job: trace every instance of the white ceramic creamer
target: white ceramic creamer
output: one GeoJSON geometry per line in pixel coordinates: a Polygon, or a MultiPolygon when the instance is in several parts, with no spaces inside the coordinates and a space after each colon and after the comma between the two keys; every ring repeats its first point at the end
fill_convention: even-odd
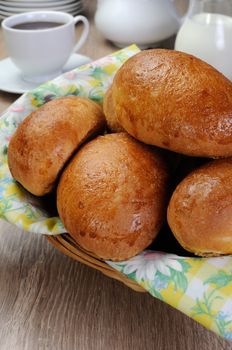
{"type": "Polygon", "coordinates": [[[157,43],[170,37],[178,31],[180,25],[180,21],[174,7],[172,0],[98,0],[97,10],[95,16],[95,23],[98,30],[102,33],[104,37],[112,41],[116,46],[121,47],[134,43],[143,48],[157,46],[157,43]]]}

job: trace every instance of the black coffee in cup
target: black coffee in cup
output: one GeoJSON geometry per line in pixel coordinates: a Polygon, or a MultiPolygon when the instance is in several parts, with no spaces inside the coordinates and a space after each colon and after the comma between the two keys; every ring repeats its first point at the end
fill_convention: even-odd
{"type": "Polygon", "coordinates": [[[34,22],[25,22],[17,24],[11,27],[12,29],[27,30],[37,30],[54,28],[60,26],[64,25],[65,23],[54,22],[42,21],[36,21],[34,22]]]}

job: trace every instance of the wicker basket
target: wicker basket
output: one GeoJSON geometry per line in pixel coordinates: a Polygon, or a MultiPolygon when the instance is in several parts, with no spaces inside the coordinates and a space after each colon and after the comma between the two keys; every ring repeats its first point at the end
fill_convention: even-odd
{"type": "Polygon", "coordinates": [[[66,255],[88,266],[101,271],[105,275],[120,281],[132,289],[138,292],[146,292],[142,287],[132,280],[128,278],[121,273],[115,270],[104,262],[104,261],[93,254],[85,250],[78,245],[72,238],[69,234],[60,234],[62,235],[50,236],[45,236],[48,240],[53,246],[66,255]]]}

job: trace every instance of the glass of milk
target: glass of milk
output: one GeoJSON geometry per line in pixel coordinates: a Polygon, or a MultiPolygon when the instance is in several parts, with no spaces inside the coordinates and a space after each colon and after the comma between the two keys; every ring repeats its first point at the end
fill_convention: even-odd
{"type": "Polygon", "coordinates": [[[189,53],[209,63],[221,72],[232,81],[232,0],[191,0],[190,7],[188,14],[184,20],[182,25],[177,35],[175,45],[175,49],[181,51],[189,53]]]}

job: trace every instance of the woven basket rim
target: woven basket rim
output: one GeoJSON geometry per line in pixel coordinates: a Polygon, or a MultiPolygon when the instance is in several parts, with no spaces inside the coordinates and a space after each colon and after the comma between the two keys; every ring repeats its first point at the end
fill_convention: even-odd
{"type": "Polygon", "coordinates": [[[95,269],[101,272],[105,275],[112,278],[117,280],[123,283],[135,291],[140,292],[145,292],[147,291],[143,288],[133,280],[127,277],[120,272],[114,269],[103,260],[104,259],[99,258],[94,254],[85,250],[84,248],[80,247],[76,241],[67,233],[57,235],[45,235],[46,239],[57,249],[64,254],[72,258],[77,261],[95,269]]]}

